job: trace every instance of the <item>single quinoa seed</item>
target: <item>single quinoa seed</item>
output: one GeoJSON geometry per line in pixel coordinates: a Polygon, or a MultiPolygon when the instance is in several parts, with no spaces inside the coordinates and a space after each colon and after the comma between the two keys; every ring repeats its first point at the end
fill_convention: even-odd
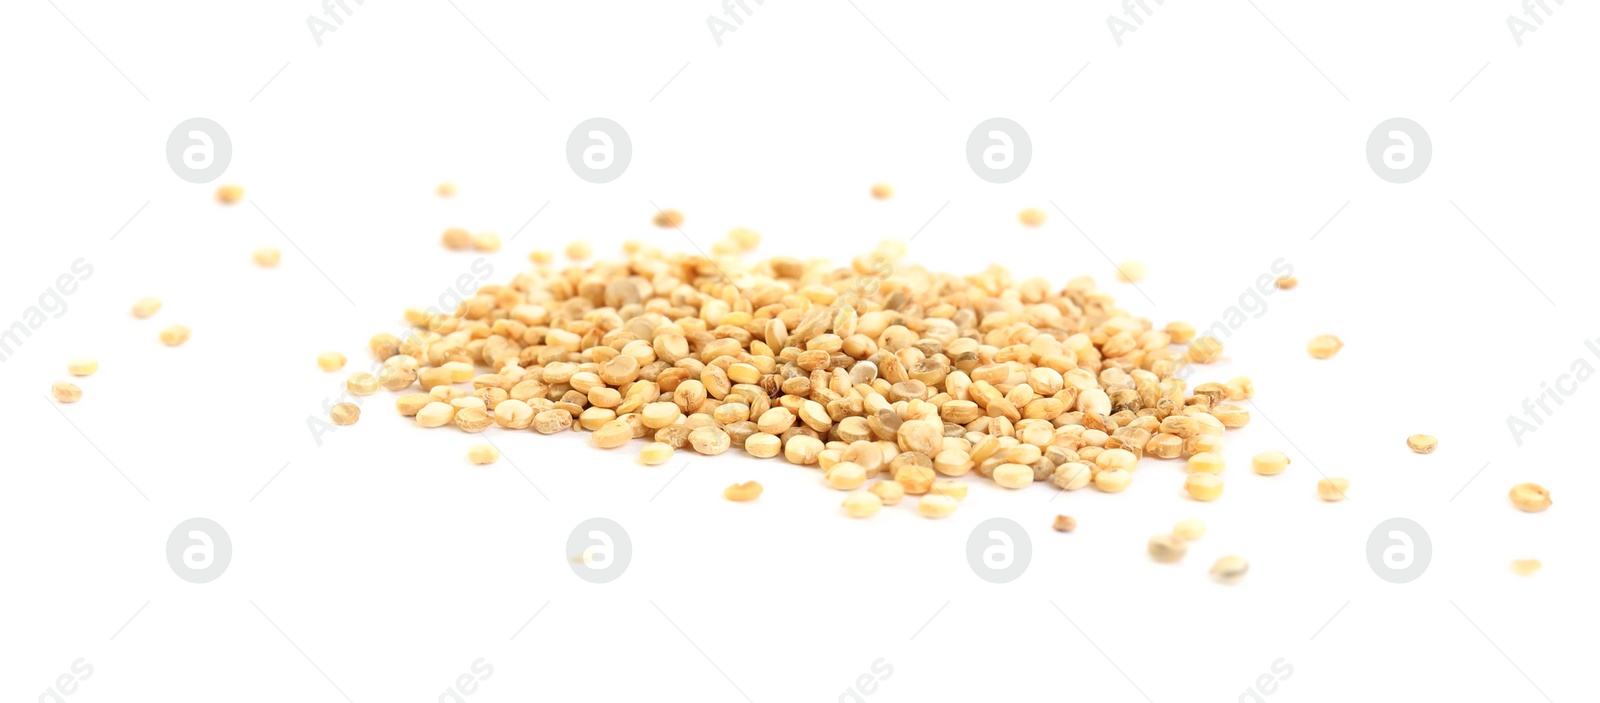
{"type": "Polygon", "coordinates": [[[345,355],[336,351],[330,351],[319,354],[317,358],[317,365],[324,371],[335,371],[344,367],[347,362],[345,355]]]}
{"type": "Polygon", "coordinates": [[[1536,559],[1520,559],[1511,561],[1511,567],[1513,572],[1519,575],[1526,576],[1531,576],[1542,568],[1542,564],[1540,560],[1536,559]]]}
{"type": "Polygon", "coordinates": [[[1298,279],[1293,276],[1281,276],[1275,279],[1275,284],[1278,289],[1285,290],[1293,290],[1298,284],[1298,279]]]}
{"type": "Polygon", "coordinates": [[[359,420],[360,412],[360,407],[352,403],[345,402],[336,404],[330,409],[330,417],[334,425],[344,426],[354,424],[359,420]]]}
{"type": "Polygon", "coordinates": [[[1249,562],[1243,557],[1235,555],[1220,557],[1214,564],[1210,573],[1213,579],[1220,583],[1231,585],[1240,582],[1249,571],[1249,562]]]}
{"type": "Polygon", "coordinates": [[[1039,227],[1044,223],[1046,216],[1044,212],[1037,208],[1026,208],[1019,215],[1019,221],[1024,225],[1030,227],[1039,227]]]}
{"type": "Polygon", "coordinates": [[[179,325],[172,325],[160,331],[159,336],[160,341],[167,346],[179,346],[186,342],[191,336],[191,330],[185,326],[179,325]]]}
{"type": "Polygon", "coordinates": [[[90,376],[98,370],[98,364],[97,360],[90,358],[80,358],[70,359],[67,364],[67,369],[70,374],[76,376],[90,376]]]}
{"type": "Polygon", "coordinates": [[[671,209],[665,209],[659,211],[653,216],[652,221],[655,226],[665,229],[671,229],[680,227],[684,221],[684,217],[681,212],[671,209]]]}
{"type": "Polygon", "coordinates": [[[1211,501],[1220,497],[1223,492],[1223,480],[1217,475],[1209,473],[1193,473],[1188,475],[1183,486],[1190,497],[1199,501],[1211,501]]]}
{"type": "Polygon", "coordinates": [[[937,494],[927,494],[919,498],[917,506],[918,514],[924,517],[937,519],[947,517],[954,513],[960,502],[949,496],[937,494]]]}
{"type": "Polygon", "coordinates": [[[458,191],[457,184],[450,182],[442,182],[436,188],[436,194],[442,198],[450,198],[456,195],[458,191]]]}
{"type": "Polygon", "coordinates": [[[1160,535],[1150,539],[1147,544],[1147,551],[1154,560],[1160,563],[1173,563],[1182,559],[1188,552],[1187,542],[1181,537],[1173,535],[1160,535]]]}
{"type": "Polygon", "coordinates": [[[252,257],[254,263],[264,268],[272,268],[277,266],[281,260],[281,253],[277,248],[269,246],[265,246],[257,249],[253,252],[252,257]]]}
{"type": "Polygon", "coordinates": [[[156,314],[162,308],[162,301],[153,297],[145,297],[136,302],[132,308],[132,313],[135,318],[142,319],[148,318],[156,314]]]}
{"type": "Polygon", "coordinates": [[[1059,532],[1072,532],[1076,527],[1076,520],[1070,516],[1064,515],[1057,515],[1052,524],[1052,528],[1059,532]]]}
{"type": "Polygon", "coordinates": [[[82,399],[82,392],[79,387],[71,383],[62,381],[53,383],[51,390],[52,395],[59,403],[75,403],[82,399]]]}
{"type": "Polygon", "coordinates": [[[1407,444],[1410,449],[1416,453],[1421,454],[1430,454],[1437,448],[1438,442],[1436,438],[1429,435],[1421,434],[1415,434],[1407,438],[1407,444]]]}
{"type": "Polygon", "coordinates": [[[762,494],[763,488],[759,482],[752,481],[734,484],[727,487],[724,492],[724,496],[727,500],[737,502],[746,502],[754,500],[762,494]]]}
{"type": "Polygon", "coordinates": [[[227,205],[235,204],[243,198],[244,190],[242,186],[229,184],[220,186],[216,192],[216,198],[218,202],[227,205]]]}
{"type": "Polygon", "coordinates": [[[894,192],[891,185],[884,183],[876,183],[871,188],[870,193],[872,197],[878,200],[887,200],[891,198],[894,192]]]}
{"type": "Polygon", "coordinates": [[[589,243],[581,241],[575,241],[568,244],[565,250],[565,254],[570,260],[577,261],[581,261],[589,258],[592,254],[592,248],[589,243]]]}
{"type": "Polygon", "coordinates": [[[1318,480],[1317,487],[1317,495],[1324,501],[1335,502],[1344,500],[1350,483],[1347,479],[1335,477],[1318,480]]]}
{"type": "Polygon", "coordinates": [[[1257,474],[1264,475],[1279,475],[1288,467],[1291,461],[1282,451],[1271,450],[1257,454],[1252,460],[1252,467],[1257,474]]]}
{"type": "Polygon", "coordinates": [[[459,227],[453,227],[445,230],[441,238],[441,243],[447,248],[453,250],[465,250],[471,247],[473,242],[473,236],[467,229],[459,227]]]}
{"type": "Polygon", "coordinates": [[[1116,274],[1117,278],[1123,282],[1136,283],[1143,280],[1147,272],[1147,266],[1142,262],[1133,260],[1129,260],[1118,264],[1116,274]]]}
{"type": "Polygon", "coordinates": [[[1548,490],[1538,484],[1530,483],[1522,483],[1513,487],[1510,492],[1510,497],[1513,503],[1518,509],[1532,513],[1542,512],[1551,506],[1553,502],[1548,490]]]}
{"type": "Polygon", "coordinates": [[[487,465],[497,462],[501,454],[499,450],[491,444],[473,444],[468,448],[467,455],[470,462],[477,465],[487,465]]]}
{"type": "Polygon", "coordinates": [[[1329,334],[1315,336],[1308,344],[1306,349],[1312,357],[1318,359],[1327,359],[1332,357],[1340,351],[1345,344],[1336,336],[1329,334]]]}
{"type": "Polygon", "coordinates": [[[1188,541],[1194,541],[1199,539],[1206,531],[1206,525],[1200,518],[1190,518],[1177,523],[1172,533],[1188,541]]]}
{"type": "Polygon", "coordinates": [[[864,490],[856,490],[847,495],[842,504],[847,515],[853,518],[866,518],[876,514],[880,511],[883,501],[877,494],[864,490]]]}

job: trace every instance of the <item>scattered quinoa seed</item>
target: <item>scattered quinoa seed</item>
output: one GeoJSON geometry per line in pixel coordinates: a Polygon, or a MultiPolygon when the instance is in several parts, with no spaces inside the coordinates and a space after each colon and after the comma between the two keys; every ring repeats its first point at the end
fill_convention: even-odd
{"type": "Polygon", "coordinates": [[[878,513],[883,503],[882,499],[874,493],[866,490],[856,490],[847,495],[842,504],[846,514],[853,518],[866,518],[878,513]]]}
{"type": "Polygon", "coordinates": [[[579,241],[575,241],[568,244],[565,251],[566,256],[570,259],[576,261],[587,259],[592,255],[592,248],[587,242],[579,241]]]}
{"type": "Polygon", "coordinates": [[[1323,334],[1315,337],[1307,344],[1307,351],[1312,357],[1318,359],[1329,359],[1341,350],[1344,344],[1336,335],[1323,334]]]}
{"type": "Polygon", "coordinates": [[[343,368],[347,361],[345,355],[336,351],[330,351],[319,354],[317,358],[317,365],[324,371],[335,371],[343,368]]]}
{"type": "Polygon", "coordinates": [[[1188,541],[1194,541],[1199,539],[1206,531],[1206,526],[1204,522],[1198,518],[1190,518],[1177,523],[1172,533],[1188,541]]]}
{"type": "Polygon", "coordinates": [[[360,410],[359,406],[352,403],[345,402],[336,404],[330,409],[330,418],[335,425],[343,426],[355,424],[359,420],[360,410]]]}
{"type": "Polygon", "coordinates": [[[878,200],[886,200],[892,197],[893,193],[893,188],[889,184],[883,183],[876,183],[871,188],[871,196],[878,200]]]}
{"type": "Polygon", "coordinates": [[[1436,449],[1438,442],[1436,438],[1429,435],[1421,434],[1415,434],[1407,438],[1407,444],[1413,452],[1420,454],[1430,454],[1436,449]]]}
{"type": "Polygon", "coordinates": [[[1344,500],[1349,486],[1349,480],[1342,478],[1325,478],[1318,481],[1317,486],[1318,497],[1325,501],[1335,502],[1344,500]]]}
{"type": "Polygon", "coordinates": [[[1042,225],[1046,218],[1045,214],[1042,210],[1035,208],[1026,208],[1019,215],[1019,221],[1024,225],[1030,227],[1038,227],[1042,225]]]}
{"type": "Polygon", "coordinates": [[[258,265],[265,268],[270,268],[275,267],[281,262],[281,253],[277,248],[269,246],[265,246],[257,249],[253,252],[252,257],[253,261],[258,265]]]}
{"type": "Polygon", "coordinates": [[[1066,515],[1057,515],[1052,525],[1053,529],[1059,532],[1072,532],[1076,526],[1076,522],[1074,518],[1066,515]]]}
{"type": "Polygon", "coordinates": [[[952,514],[958,506],[959,502],[954,498],[944,495],[929,493],[918,499],[917,510],[920,516],[934,519],[946,517],[952,514]]]}
{"type": "Polygon", "coordinates": [[[1135,283],[1141,280],[1145,277],[1147,270],[1146,265],[1140,261],[1130,260],[1118,264],[1116,274],[1118,279],[1125,282],[1135,283]]]}
{"type": "Polygon", "coordinates": [[[1234,584],[1242,580],[1249,570],[1249,561],[1240,556],[1230,555],[1219,558],[1213,566],[1210,573],[1213,579],[1224,584],[1234,584]]]}
{"type": "Polygon", "coordinates": [[[457,192],[457,185],[451,182],[443,182],[438,185],[436,189],[436,193],[439,197],[446,198],[453,197],[457,192]]]}
{"type": "Polygon", "coordinates": [[[486,465],[495,463],[500,457],[500,451],[492,445],[485,443],[472,445],[468,448],[467,457],[471,463],[479,465],[486,465]]]}
{"type": "Polygon", "coordinates": [[[231,205],[236,203],[243,198],[244,190],[242,186],[236,185],[223,185],[218,188],[216,192],[216,199],[221,203],[227,205],[231,205]]]}
{"type": "Polygon", "coordinates": [[[1221,496],[1223,489],[1223,480],[1215,474],[1205,473],[1190,473],[1185,481],[1184,487],[1189,496],[1200,501],[1211,501],[1221,496]]]}
{"type": "Polygon", "coordinates": [[[752,481],[734,484],[727,487],[724,492],[724,496],[727,500],[737,502],[746,502],[754,500],[762,494],[763,488],[759,482],[752,481]]]}
{"type": "Polygon", "coordinates": [[[1291,276],[1281,276],[1275,279],[1275,284],[1278,289],[1285,290],[1292,290],[1298,285],[1298,278],[1291,276]]]}
{"type": "Polygon", "coordinates": [[[1526,576],[1531,576],[1542,568],[1542,563],[1537,559],[1519,559],[1511,561],[1511,567],[1513,572],[1519,575],[1526,576]]]}
{"type": "Polygon", "coordinates": [[[1154,560],[1160,563],[1173,563],[1179,561],[1187,554],[1188,548],[1186,541],[1181,537],[1173,535],[1160,535],[1150,539],[1147,544],[1147,551],[1154,560]]]}
{"type": "Polygon", "coordinates": [[[1510,492],[1510,498],[1516,507],[1526,512],[1536,513],[1544,511],[1551,506],[1553,502],[1547,489],[1538,484],[1530,483],[1522,483],[1513,487],[1510,492]]]}
{"type": "Polygon", "coordinates": [[[674,448],[669,444],[661,442],[652,442],[641,448],[640,459],[642,463],[653,466],[662,464],[670,460],[674,452],[674,448]]]}
{"type": "Polygon", "coordinates": [[[89,376],[96,372],[98,368],[98,364],[97,360],[90,358],[73,358],[68,361],[67,368],[68,372],[75,376],[89,376]]]}
{"type": "Polygon", "coordinates": [[[464,228],[458,227],[451,227],[444,231],[441,241],[446,248],[454,250],[464,250],[472,246],[473,238],[470,232],[464,228]]]}
{"type": "Polygon", "coordinates": [[[1260,453],[1253,458],[1252,465],[1255,472],[1261,475],[1276,475],[1282,473],[1291,463],[1290,459],[1281,451],[1272,450],[1260,453]]]}
{"type": "Polygon", "coordinates": [[[136,302],[132,308],[132,313],[135,318],[144,319],[151,317],[159,311],[162,306],[162,302],[158,299],[153,297],[145,297],[136,302]]]}
{"type": "Polygon", "coordinates": [[[181,325],[172,325],[162,330],[159,334],[160,341],[167,346],[177,346],[183,344],[189,339],[191,332],[189,328],[181,325]]]}
{"type": "Polygon", "coordinates": [[[373,374],[365,372],[357,372],[348,377],[346,383],[347,390],[356,396],[369,396],[375,393],[379,387],[379,380],[373,374]]]}
{"type": "Polygon", "coordinates": [[[60,403],[74,403],[79,401],[82,396],[82,392],[79,387],[71,383],[62,381],[54,383],[51,389],[53,397],[60,403]]]}
{"type": "Polygon", "coordinates": [[[661,228],[668,229],[676,228],[681,226],[684,220],[683,214],[673,209],[665,209],[657,212],[652,220],[654,225],[661,228]]]}
{"type": "Polygon", "coordinates": [[[473,247],[479,251],[488,252],[498,251],[501,246],[501,240],[497,233],[490,232],[484,232],[475,236],[473,240],[473,247]]]}

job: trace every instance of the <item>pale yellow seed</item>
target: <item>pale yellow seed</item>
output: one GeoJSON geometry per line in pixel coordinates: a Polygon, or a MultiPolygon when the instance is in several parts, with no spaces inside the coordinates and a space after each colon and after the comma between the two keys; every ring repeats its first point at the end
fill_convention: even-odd
{"type": "Polygon", "coordinates": [[[96,372],[98,368],[98,364],[97,360],[90,358],[80,358],[69,359],[67,369],[70,374],[77,376],[89,376],[96,372]]]}
{"type": "Polygon", "coordinates": [[[853,518],[865,518],[877,514],[880,510],[883,503],[882,499],[872,491],[858,490],[847,495],[842,504],[847,515],[853,518]]]}
{"type": "Polygon", "coordinates": [[[469,461],[474,464],[481,465],[486,465],[495,463],[500,458],[500,451],[492,445],[488,444],[475,444],[469,447],[467,454],[469,461]]]}
{"type": "Polygon", "coordinates": [[[216,192],[216,199],[221,203],[229,205],[234,204],[243,198],[244,190],[241,185],[221,185],[216,192]]]}
{"type": "Polygon", "coordinates": [[[1188,468],[1190,472],[1197,473],[1218,474],[1224,471],[1224,460],[1221,454],[1203,452],[1192,455],[1188,461],[1188,468]]]}
{"type": "Polygon", "coordinates": [[[1254,385],[1252,380],[1247,377],[1240,376],[1230,380],[1224,385],[1225,391],[1225,397],[1229,400],[1244,400],[1252,398],[1254,394],[1254,385]]]}
{"type": "Polygon", "coordinates": [[[1054,530],[1061,532],[1072,532],[1076,527],[1076,520],[1070,516],[1064,515],[1057,515],[1054,520],[1052,526],[1054,530]]]}
{"type": "Polygon", "coordinates": [[[962,500],[968,495],[968,488],[967,484],[961,482],[948,480],[935,480],[929,492],[936,494],[947,495],[958,500],[962,500]]]}
{"type": "Polygon", "coordinates": [[[917,508],[919,515],[930,518],[943,518],[949,516],[957,509],[960,502],[950,496],[930,493],[922,496],[918,501],[917,508]]]}
{"type": "Polygon", "coordinates": [[[751,251],[757,248],[760,242],[760,234],[754,231],[746,228],[735,228],[729,232],[728,236],[733,241],[744,251],[751,251]]]}
{"type": "Polygon", "coordinates": [[[452,422],[457,409],[445,402],[434,401],[428,403],[416,412],[415,417],[419,425],[430,428],[443,426],[452,422]]]}
{"type": "Polygon", "coordinates": [[[80,388],[72,383],[64,382],[55,382],[51,387],[52,394],[56,400],[62,403],[74,403],[79,401],[82,396],[82,392],[80,388]]]}
{"type": "Polygon", "coordinates": [[[1122,469],[1101,470],[1093,476],[1093,481],[1097,489],[1109,493],[1115,493],[1123,491],[1132,483],[1132,473],[1122,469]]]}
{"type": "Polygon", "coordinates": [[[134,317],[141,319],[145,319],[150,317],[157,313],[162,307],[162,301],[153,297],[145,297],[136,302],[132,308],[132,313],[134,317]]]}
{"type": "Polygon", "coordinates": [[[473,238],[470,232],[464,228],[458,227],[453,227],[448,229],[442,234],[441,242],[446,248],[454,250],[465,250],[471,246],[473,238]]]}
{"type": "Polygon", "coordinates": [[[317,365],[324,371],[333,371],[341,369],[347,363],[347,359],[345,355],[336,351],[330,351],[319,354],[317,358],[317,365]]]}
{"type": "Polygon", "coordinates": [[[358,372],[348,376],[346,384],[347,390],[356,396],[368,396],[374,394],[378,389],[380,385],[378,378],[371,373],[363,372],[358,372]]]}
{"type": "Polygon", "coordinates": [[[878,481],[868,490],[879,497],[884,505],[897,505],[902,499],[904,495],[904,488],[898,482],[892,481],[878,481]]]}
{"type": "Polygon", "coordinates": [[[828,469],[825,478],[828,485],[832,488],[839,490],[853,490],[864,484],[866,477],[865,469],[859,465],[851,462],[840,462],[828,469]]]}
{"type": "Polygon", "coordinates": [[[519,430],[526,429],[531,425],[535,412],[531,406],[523,401],[509,398],[500,402],[493,408],[493,421],[499,426],[506,429],[519,430]]]}
{"type": "Polygon", "coordinates": [[[1139,458],[1130,451],[1116,448],[1103,451],[1095,458],[1095,465],[1102,470],[1113,469],[1119,469],[1131,471],[1135,469],[1139,458]]]}
{"type": "Polygon", "coordinates": [[[1275,284],[1277,288],[1284,290],[1290,290],[1295,288],[1298,283],[1298,279],[1293,276],[1281,276],[1275,279],[1275,284]]]}
{"type": "Polygon", "coordinates": [[[1344,500],[1346,492],[1351,482],[1344,478],[1326,478],[1318,481],[1317,486],[1317,494],[1322,500],[1332,502],[1344,500]]]}
{"type": "Polygon", "coordinates": [[[1223,491],[1223,480],[1215,474],[1207,473],[1190,473],[1185,481],[1184,487],[1190,497],[1200,501],[1210,501],[1219,498],[1223,491]]]}
{"type": "Polygon", "coordinates": [[[396,409],[403,416],[415,416],[424,407],[435,400],[429,393],[414,393],[402,395],[396,399],[396,409]]]}
{"type": "Polygon", "coordinates": [[[1135,283],[1141,280],[1145,277],[1147,270],[1146,265],[1139,261],[1132,260],[1125,261],[1118,265],[1116,274],[1118,279],[1125,282],[1135,283]]]}
{"type": "Polygon", "coordinates": [[[769,458],[777,456],[782,449],[782,441],[778,436],[766,433],[755,433],[746,438],[744,446],[747,453],[759,458],[769,458]]]}
{"type": "Polygon", "coordinates": [[[1174,535],[1160,535],[1150,539],[1147,545],[1147,551],[1154,560],[1161,563],[1172,563],[1181,560],[1188,552],[1187,542],[1181,537],[1174,535]]]}
{"type": "Polygon", "coordinates": [[[762,486],[759,482],[751,481],[731,485],[724,490],[724,497],[728,500],[736,502],[745,502],[753,500],[760,496],[764,490],[762,486]]]}
{"type": "Polygon", "coordinates": [[[1196,333],[1195,327],[1191,323],[1175,321],[1168,324],[1164,329],[1173,344],[1187,344],[1193,339],[1196,333]]]}
{"type": "Polygon", "coordinates": [[[681,226],[684,221],[684,217],[681,212],[671,209],[660,210],[653,216],[652,221],[655,226],[666,229],[676,228],[681,226]]]}
{"type": "Polygon", "coordinates": [[[586,242],[580,241],[575,241],[570,243],[566,248],[565,253],[568,258],[575,261],[579,261],[589,258],[592,254],[592,246],[586,242]]]}
{"type": "Polygon", "coordinates": [[[883,183],[876,183],[871,188],[870,192],[872,197],[879,200],[886,200],[893,196],[894,189],[889,184],[883,183]]]}
{"type": "Polygon", "coordinates": [[[1281,451],[1274,450],[1258,453],[1252,460],[1252,466],[1255,472],[1261,475],[1276,475],[1282,473],[1292,461],[1281,451]]]}
{"type": "Polygon", "coordinates": [[[1431,453],[1436,449],[1438,442],[1436,438],[1425,434],[1415,434],[1407,438],[1407,445],[1413,451],[1419,454],[1427,454],[1431,453]]]}
{"type": "Polygon", "coordinates": [[[360,413],[360,407],[354,404],[346,402],[335,404],[330,410],[330,417],[333,423],[341,426],[354,424],[358,421],[360,413]]]}
{"type": "Polygon", "coordinates": [[[661,442],[652,442],[641,448],[640,459],[642,463],[653,466],[663,464],[671,459],[675,451],[672,445],[661,442]]]}
{"type": "Polygon", "coordinates": [[[1190,518],[1179,522],[1175,525],[1172,533],[1188,541],[1193,541],[1198,539],[1203,536],[1206,530],[1206,525],[1200,518],[1190,518]]]}
{"type": "Polygon", "coordinates": [[[484,232],[475,236],[473,240],[473,247],[479,251],[490,252],[498,251],[501,246],[501,240],[497,233],[490,232],[484,232]]]}
{"type": "MultiPolygon", "coordinates": [[[[1051,480],[1059,488],[1070,491],[1080,489],[1088,485],[1094,477],[1094,469],[1087,464],[1079,462],[1067,462],[1057,466],[1051,480]]],[[[1125,471],[1131,478],[1131,473],[1125,471]]]]}
{"type": "Polygon", "coordinates": [[[1026,208],[1019,215],[1019,221],[1024,225],[1030,227],[1037,227],[1043,224],[1046,217],[1044,212],[1037,208],[1026,208]]]}
{"type": "Polygon", "coordinates": [[[162,330],[159,334],[160,341],[167,346],[177,346],[183,344],[189,339],[192,331],[188,328],[180,325],[173,325],[162,330]]]}
{"type": "Polygon", "coordinates": [[[1194,339],[1189,345],[1187,351],[1188,358],[1195,363],[1208,364],[1220,359],[1223,351],[1223,343],[1214,337],[1208,336],[1194,339]]]}
{"type": "Polygon", "coordinates": [[[257,249],[253,252],[252,256],[253,262],[262,267],[269,268],[277,266],[281,260],[281,253],[277,248],[269,246],[265,246],[257,249]]]}
{"type": "Polygon", "coordinates": [[[592,433],[591,438],[596,447],[606,449],[621,447],[633,438],[632,426],[625,420],[617,419],[605,423],[592,433]]]}
{"type": "Polygon", "coordinates": [[[1536,559],[1520,559],[1511,561],[1511,567],[1514,573],[1524,576],[1531,576],[1542,568],[1542,564],[1540,560],[1536,559]]]}
{"type": "Polygon", "coordinates": [[[438,185],[436,189],[436,193],[439,197],[448,198],[453,197],[457,192],[457,188],[456,184],[449,182],[443,182],[438,185]]]}
{"type": "Polygon", "coordinates": [[[1249,571],[1249,562],[1243,556],[1230,555],[1219,558],[1213,566],[1210,573],[1213,579],[1220,583],[1231,585],[1240,582],[1249,571]]]}
{"type": "Polygon", "coordinates": [[[731,445],[731,437],[721,428],[713,426],[698,427],[691,431],[688,437],[691,447],[698,453],[705,455],[716,455],[727,451],[731,445]]]}
{"type": "Polygon", "coordinates": [[[1336,335],[1324,334],[1315,337],[1307,344],[1307,351],[1312,357],[1318,359],[1329,359],[1341,350],[1344,344],[1336,335]]]}
{"type": "Polygon", "coordinates": [[[1013,489],[1023,488],[1031,484],[1035,478],[1032,467],[1024,464],[1006,463],[1000,465],[995,468],[992,476],[994,481],[1003,487],[1013,489]]]}
{"type": "Polygon", "coordinates": [[[1553,503],[1548,490],[1538,484],[1530,483],[1522,483],[1513,487],[1510,492],[1510,498],[1516,507],[1526,512],[1541,512],[1550,507],[1553,503]]]}

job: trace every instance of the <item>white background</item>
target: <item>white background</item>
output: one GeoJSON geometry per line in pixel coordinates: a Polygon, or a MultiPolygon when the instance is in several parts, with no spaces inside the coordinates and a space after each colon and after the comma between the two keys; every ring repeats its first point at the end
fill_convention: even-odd
{"type": "Polygon", "coordinates": [[[1593,291],[1596,11],[1590,3],[1559,4],[1519,48],[1505,25],[1511,0],[1413,3],[1166,2],[1118,47],[1105,23],[1119,3],[747,2],[753,12],[718,47],[705,23],[716,3],[347,2],[352,12],[319,48],[305,24],[316,3],[23,1],[0,28],[0,93],[6,102],[0,192],[12,253],[0,260],[0,324],[11,325],[80,256],[95,272],[0,368],[7,453],[0,479],[0,557],[7,567],[0,612],[0,696],[33,702],[81,657],[95,669],[67,700],[435,701],[481,657],[495,669],[466,700],[836,700],[881,658],[894,669],[865,700],[1237,701],[1281,658],[1294,669],[1263,701],[1590,699],[1597,588],[1593,384],[1584,385],[1519,447],[1505,421],[1573,365],[1600,334],[1593,291]],[[979,482],[952,519],[921,520],[909,501],[868,521],[848,521],[815,470],[730,454],[643,468],[632,451],[597,452],[582,435],[493,434],[506,457],[487,469],[463,460],[472,438],[450,429],[421,431],[393,413],[387,391],[366,400],[362,421],[315,442],[305,423],[341,392],[343,375],[317,371],[315,354],[338,348],[364,369],[368,335],[400,330],[403,307],[431,304],[476,257],[437,245],[449,225],[502,234],[493,281],[510,280],[531,251],[585,238],[610,257],[627,238],[687,251],[683,236],[650,226],[653,203],[685,212],[684,234],[703,249],[736,225],[763,232],[762,253],[849,258],[883,238],[912,238],[910,262],[966,272],[994,263],[1053,282],[1094,274],[1136,315],[1210,325],[1279,257],[1301,278],[1227,340],[1227,359],[1192,380],[1256,379],[1253,424],[1227,435],[1227,495],[1206,505],[1182,497],[1180,463],[1145,460],[1127,493],[1004,491],[979,482]],[[219,121],[233,138],[234,160],[219,182],[194,186],[175,177],[163,156],[168,132],[195,115],[219,121]],[[1006,586],[979,581],[965,562],[967,533],[993,515],[1028,526],[1035,551],[1027,574],[1006,586]],[[621,122],[635,145],[628,173],[605,186],[576,179],[563,154],[569,130],[594,115],[621,122]],[[1024,124],[1035,146],[1030,170],[1004,186],[978,180],[964,159],[968,131],[995,115],[1024,124]],[[568,531],[595,515],[621,522],[635,545],[629,571],[606,586],[578,580],[564,554],[568,531]],[[1425,126],[1435,151],[1427,173],[1405,186],[1381,181],[1366,164],[1365,143],[1375,124],[1400,115],[1425,126]],[[195,515],[223,524],[235,548],[227,573],[204,586],[178,580],[164,560],[168,532],[195,515]],[[1368,532],[1396,515],[1422,523],[1435,549],[1427,573],[1405,586],[1381,581],[1366,564],[1368,532]],[[1211,526],[1180,565],[1151,563],[1144,541],[1193,515],[1211,526]],[[76,406],[45,399],[73,355],[101,359],[76,406]],[[1516,512],[1505,494],[1522,480],[1549,486],[1556,506],[1541,515],[1516,512]],[[1206,579],[1212,560],[1232,552],[1252,560],[1250,576],[1231,589],[1206,579]],[[1148,262],[1143,292],[1113,281],[1107,257],[1148,262]],[[1295,463],[1278,478],[1251,474],[1249,456],[1284,449],[1295,463]],[[1349,345],[1333,361],[1308,359],[1305,341],[1327,331],[1349,345]],[[1348,503],[1315,500],[1318,473],[1351,479],[1348,503]],[[722,487],[756,478],[767,490],[753,505],[724,502],[722,487]],[[145,294],[167,302],[155,319],[132,320],[127,308],[145,294]],[[212,199],[218,183],[244,184],[248,201],[225,208],[212,199]],[[194,328],[189,344],[167,349],[155,337],[169,323],[194,328]],[[1412,455],[1403,439],[1419,431],[1440,437],[1435,455],[1412,455]],[[1511,574],[1509,560],[1534,557],[1547,566],[1531,579],[1511,574]],[[1018,226],[1016,212],[1032,205],[1050,214],[1039,230],[1018,226]],[[285,251],[275,271],[250,264],[262,244],[285,251]],[[1057,512],[1078,518],[1073,535],[1048,529],[1057,512]],[[880,179],[897,187],[887,203],[866,196],[880,179]],[[432,195],[442,180],[460,183],[456,199],[432,195]]]}

